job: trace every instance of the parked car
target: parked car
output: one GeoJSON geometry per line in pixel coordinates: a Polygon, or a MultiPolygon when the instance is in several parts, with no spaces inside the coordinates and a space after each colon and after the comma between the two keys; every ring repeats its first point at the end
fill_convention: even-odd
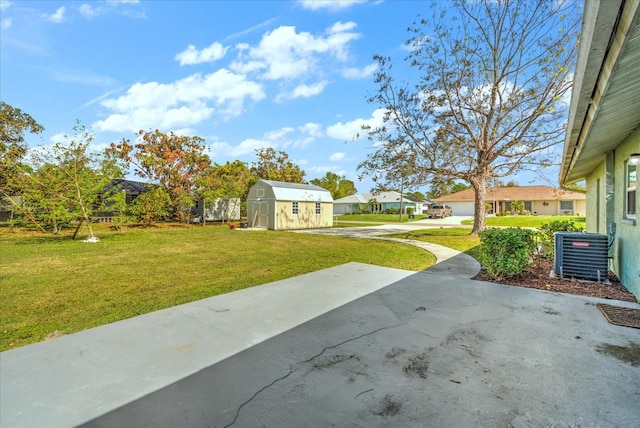
{"type": "Polygon", "coordinates": [[[452,210],[450,206],[446,205],[432,205],[427,211],[427,216],[430,218],[437,217],[444,218],[452,215],[452,210]]]}

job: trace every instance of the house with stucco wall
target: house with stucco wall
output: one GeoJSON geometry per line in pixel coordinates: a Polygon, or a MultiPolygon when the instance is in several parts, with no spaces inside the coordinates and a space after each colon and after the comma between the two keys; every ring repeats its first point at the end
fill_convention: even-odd
{"type": "MultiPolygon", "coordinates": [[[[486,193],[487,213],[493,214],[510,211],[510,205],[515,201],[522,201],[525,209],[532,214],[543,215],[577,215],[584,214],[586,210],[586,194],[547,186],[512,186],[510,187],[488,187],[486,193]]],[[[475,211],[474,206],[475,194],[472,188],[437,198],[437,203],[449,205],[452,209],[454,215],[473,216],[475,211]]]]}
{"type": "Polygon", "coordinates": [[[608,235],[614,239],[609,251],[610,268],[618,277],[624,286],[640,299],[640,227],[638,213],[640,206],[638,195],[638,173],[640,162],[640,2],[617,0],[598,1],[588,0],[585,5],[566,136],[559,180],[561,185],[586,181],[587,197],[586,225],[587,231],[608,235]]]}
{"type": "Polygon", "coordinates": [[[425,201],[405,195],[395,191],[384,191],[386,192],[358,194],[348,196],[334,200],[334,214],[338,215],[347,214],[354,214],[363,212],[376,213],[382,213],[388,210],[401,210],[405,213],[407,208],[413,209],[415,213],[422,213],[428,209],[429,201],[425,201]]]}

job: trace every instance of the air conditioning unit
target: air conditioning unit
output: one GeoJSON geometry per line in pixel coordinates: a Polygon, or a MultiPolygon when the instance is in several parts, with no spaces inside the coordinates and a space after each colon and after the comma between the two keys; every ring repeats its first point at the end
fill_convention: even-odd
{"type": "Polygon", "coordinates": [[[555,252],[555,273],[562,277],[570,277],[594,280],[600,282],[608,280],[608,253],[609,245],[607,236],[595,233],[557,232],[554,234],[555,252]]]}

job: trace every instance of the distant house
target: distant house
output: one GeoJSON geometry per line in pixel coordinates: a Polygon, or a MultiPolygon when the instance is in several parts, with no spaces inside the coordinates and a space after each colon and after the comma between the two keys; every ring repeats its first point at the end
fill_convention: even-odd
{"type": "Polygon", "coordinates": [[[3,195],[0,199],[0,222],[11,220],[15,214],[16,208],[21,209],[22,207],[22,198],[20,195],[6,196],[3,195]]]}
{"type": "Polygon", "coordinates": [[[247,222],[250,227],[263,228],[273,230],[287,230],[331,227],[333,223],[333,200],[329,191],[318,186],[305,184],[291,183],[266,180],[260,180],[250,188],[247,199],[247,222]]]}
{"type": "MultiPolygon", "coordinates": [[[[486,202],[489,207],[488,214],[511,211],[511,203],[515,201],[522,201],[526,210],[533,214],[544,215],[573,215],[584,214],[586,210],[586,194],[560,189],[549,186],[516,186],[512,187],[487,187],[486,202]]],[[[455,215],[474,216],[474,206],[475,194],[473,189],[468,189],[435,199],[439,203],[449,205],[455,215]]]]}
{"type": "MultiPolygon", "coordinates": [[[[132,203],[139,196],[147,192],[155,186],[154,184],[124,179],[115,179],[105,186],[102,192],[103,195],[108,195],[123,191],[125,194],[125,203],[128,205],[132,203]]],[[[108,210],[101,212],[96,212],[94,216],[94,221],[99,222],[112,223],[114,214],[108,210]]]]}
{"type": "Polygon", "coordinates": [[[111,193],[115,191],[125,191],[125,202],[128,204],[132,203],[137,197],[144,193],[145,193],[155,186],[155,185],[148,183],[135,181],[124,179],[115,179],[103,189],[103,193],[111,193]]]}
{"type": "Polygon", "coordinates": [[[239,197],[235,198],[219,198],[213,203],[205,203],[201,200],[196,200],[193,209],[191,210],[194,221],[200,222],[204,219],[206,221],[232,221],[240,219],[240,213],[241,201],[239,197]]]}
{"type": "Polygon", "coordinates": [[[586,212],[586,227],[588,232],[614,235],[613,245],[610,250],[611,268],[627,289],[640,299],[640,227],[638,213],[640,206],[638,195],[638,172],[640,168],[640,65],[640,5],[638,1],[619,1],[587,1],[584,6],[583,22],[576,68],[560,177],[560,184],[571,183],[586,180],[588,208],[586,212]]]}
{"type": "Polygon", "coordinates": [[[334,214],[351,214],[364,212],[377,213],[381,213],[391,209],[400,210],[402,202],[402,209],[404,213],[407,208],[411,208],[417,213],[421,213],[428,209],[429,202],[406,196],[401,196],[400,192],[391,191],[374,194],[370,193],[353,195],[338,199],[334,201],[334,214]]]}
{"type": "MultiPolygon", "coordinates": [[[[192,216],[195,221],[201,222],[203,218],[207,221],[230,221],[240,219],[240,198],[233,198],[229,199],[221,198],[212,204],[204,204],[202,200],[196,200],[192,212],[192,216]]],[[[130,204],[134,202],[136,198],[159,185],[150,183],[134,181],[125,179],[116,179],[104,188],[104,193],[109,193],[115,191],[120,191],[125,192],[125,200],[126,204],[130,204]]],[[[96,214],[96,220],[100,222],[111,222],[112,213],[106,212],[96,214]]]]}

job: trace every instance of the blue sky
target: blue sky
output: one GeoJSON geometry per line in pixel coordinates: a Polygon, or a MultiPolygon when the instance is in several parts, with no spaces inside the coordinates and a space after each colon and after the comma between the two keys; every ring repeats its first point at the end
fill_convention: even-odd
{"type": "MultiPolygon", "coordinates": [[[[44,134],[28,137],[29,145],[49,145],[70,133],[77,119],[94,131],[96,150],[123,138],[134,139],[135,131],[157,129],[205,138],[213,162],[223,163],[237,159],[250,163],[255,160],[256,148],[267,147],[285,151],[306,173],[307,180],[324,176],[328,170],[354,181],[359,192],[369,192],[371,181],[358,181],[356,167],[372,149],[367,139],[352,140],[363,123],[380,124],[382,113],[365,99],[374,89],[375,53],[393,57],[395,70],[402,73],[406,30],[419,13],[425,13],[430,2],[418,1],[143,1],[43,1],[1,0],[1,38],[0,99],[26,112],[45,127],[44,134]]],[[[520,184],[528,184],[523,177],[515,177],[520,184]]]]}

